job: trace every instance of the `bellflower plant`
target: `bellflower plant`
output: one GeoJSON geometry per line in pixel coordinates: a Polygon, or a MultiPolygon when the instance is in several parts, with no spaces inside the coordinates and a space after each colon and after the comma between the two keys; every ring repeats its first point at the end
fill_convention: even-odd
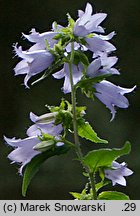
{"type": "MultiPolygon", "coordinates": [[[[127,141],[122,148],[100,148],[90,151],[86,154],[82,153],[80,138],[86,139],[92,142],[94,148],[94,143],[100,143],[107,145],[107,141],[98,137],[93,128],[85,118],[86,110],[86,106],[78,106],[76,94],[78,88],[82,94],[93,100],[97,98],[109,109],[112,115],[111,121],[115,118],[116,111],[116,107],[121,108],[128,108],[129,104],[128,99],[123,95],[133,92],[136,86],[129,88],[124,88],[114,84],[107,80],[111,75],[120,75],[120,72],[114,67],[118,60],[114,53],[116,48],[110,41],[116,33],[114,31],[106,35],[104,29],[101,25],[107,16],[105,13],[99,13],[93,14],[92,4],[87,3],[85,11],[79,10],[76,22],[68,13],[68,25],[65,27],[55,22],[53,22],[51,31],[40,33],[33,28],[29,34],[22,34],[25,39],[32,43],[29,49],[25,50],[16,43],[14,47],[15,54],[22,60],[14,67],[15,75],[25,75],[24,82],[25,87],[29,88],[30,82],[37,74],[42,74],[38,80],[34,80],[32,85],[51,75],[53,76],[54,80],[60,79],[64,79],[64,83],[61,89],[64,94],[70,94],[72,98],[70,102],[63,98],[58,106],[50,106],[46,105],[48,112],[40,116],[30,113],[30,118],[33,123],[26,131],[27,137],[23,139],[10,138],[4,137],[6,143],[15,149],[7,156],[11,161],[20,165],[19,173],[23,178],[22,193],[24,197],[31,180],[43,162],[49,158],[58,155],[65,154],[72,149],[76,154],[78,160],[83,168],[83,174],[87,179],[87,183],[82,192],[70,192],[75,199],[83,200],[112,199],[130,199],[127,195],[117,191],[103,191],[101,189],[112,182],[113,187],[117,184],[126,186],[126,178],[134,173],[127,167],[125,162],[120,164],[116,160],[120,157],[129,153],[131,149],[131,144],[127,141]],[[73,137],[72,143],[67,139],[70,133],[73,137]],[[97,183],[96,175],[101,178],[97,183]]],[[[83,139],[82,144],[85,144],[83,139]]]]}

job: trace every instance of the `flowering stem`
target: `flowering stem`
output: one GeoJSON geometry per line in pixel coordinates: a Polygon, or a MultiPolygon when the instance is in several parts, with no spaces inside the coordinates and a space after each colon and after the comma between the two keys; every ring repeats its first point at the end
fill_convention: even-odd
{"type": "Polygon", "coordinates": [[[76,104],[76,91],[73,81],[73,73],[72,66],[74,58],[74,42],[72,42],[71,45],[71,55],[69,64],[69,68],[70,74],[69,73],[70,78],[71,90],[71,99],[72,103],[73,117],[73,124],[74,134],[74,138],[76,150],[77,155],[79,160],[80,160],[83,167],[89,175],[91,187],[93,194],[93,199],[96,200],[97,200],[97,195],[95,186],[95,182],[93,173],[90,172],[87,166],[86,168],[82,161],[83,157],[82,151],[81,151],[79,139],[78,134],[77,121],[76,104]]]}
{"type": "Polygon", "coordinates": [[[79,160],[82,161],[83,156],[80,146],[80,144],[78,136],[77,120],[76,105],[76,90],[74,86],[73,79],[73,75],[72,66],[74,58],[74,42],[72,42],[71,45],[71,55],[69,64],[69,68],[70,74],[69,73],[70,78],[71,90],[71,99],[72,103],[73,117],[73,121],[74,137],[75,142],[77,157],[78,155],[79,160]]]}
{"type": "Polygon", "coordinates": [[[97,200],[97,194],[95,186],[95,174],[93,172],[89,172],[89,175],[91,187],[93,195],[93,199],[96,200],[97,200]]]}

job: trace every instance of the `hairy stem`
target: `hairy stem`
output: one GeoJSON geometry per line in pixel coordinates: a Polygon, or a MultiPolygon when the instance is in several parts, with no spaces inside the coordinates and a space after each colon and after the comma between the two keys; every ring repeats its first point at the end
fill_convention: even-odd
{"type": "Polygon", "coordinates": [[[72,103],[73,117],[73,123],[74,135],[74,139],[76,148],[76,152],[78,157],[80,160],[81,162],[82,160],[82,156],[83,158],[82,152],[80,146],[80,144],[78,136],[77,120],[76,105],[76,90],[74,86],[73,79],[73,73],[72,66],[74,58],[74,42],[72,42],[71,45],[71,55],[69,64],[69,68],[70,74],[69,73],[71,88],[71,99],[72,103]]]}
{"type": "Polygon", "coordinates": [[[80,145],[78,134],[77,120],[76,105],[76,89],[74,85],[73,78],[73,72],[72,68],[74,57],[74,42],[72,42],[71,45],[71,55],[69,63],[69,69],[70,73],[69,73],[71,88],[71,99],[72,103],[73,119],[73,124],[74,134],[74,138],[76,150],[77,155],[79,160],[80,160],[83,167],[89,175],[91,187],[93,194],[93,199],[96,200],[97,200],[97,195],[95,186],[95,182],[93,173],[90,172],[88,168],[89,167],[86,167],[83,163],[82,158],[83,160],[83,155],[81,150],[80,145]]]}
{"type": "Polygon", "coordinates": [[[93,194],[93,199],[96,200],[97,200],[97,194],[95,186],[95,176],[93,172],[89,172],[89,175],[91,187],[93,194]]]}

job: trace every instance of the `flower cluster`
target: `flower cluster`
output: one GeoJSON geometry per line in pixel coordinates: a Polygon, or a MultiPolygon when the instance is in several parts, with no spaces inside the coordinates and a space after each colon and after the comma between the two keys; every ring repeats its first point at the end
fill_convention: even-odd
{"type": "MultiPolygon", "coordinates": [[[[102,21],[106,18],[107,14],[103,13],[97,13],[92,15],[92,7],[88,2],[86,6],[85,12],[81,10],[78,11],[78,18],[75,22],[69,15],[69,23],[67,27],[64,27],[55,23],[53,23],[51,31],[42,33],[38,33],[34,28],[29,35],[23,34],[23,36],[33,44],[29,50],[23,51],[21,46],[19,47],[15,44],[14,48],[16,55],[23,59],[14,67],[15,75],[26,74],[24,81],[25,86],[28,87],[28,80],[33,76],[51,67],[55,63],[57,58],[61,59],[64,65],[61,70],[53,74],[53,78],[59,79],[64,78],[63,92],[66,94],[71,92],[68,61],[69,54],[71,51],[71,44],[74,40],[74,49],[78,54],[78,51],[84,53],[89,50],[92,54],[93,61],[86,66],[80,59],[73,63],[72,70],[73,68],[73,82],[75,86],[81,79],[86,79],[86,77],[91,77],[91,78],[109,75],[119,74],[119,72],[114,66],[118,59],[116,56],[110,56],[111,52],[116,50],[115,46],[108,41],[115,35],[115,31],[107,35],[104,35],[104,30],[100,25],[102,21]]],[[[93,89],[97,91],[92,93],[103,103],[109,108],[112,114],[112,120],[115,115],[115,106],[122,108],[128,108],[129,103],[124,94],[129,93],[133,91],[135,87],[128,89],[122,88],[113,84],[108,81],[101,81],[98,83],[93,85],[93,89]]]]}
{"type": "MultiPolygon", "coordinates": [[[[130,105],[125,95],[133,91],[136,87],[130,88],[123,88],[112,83],[106,79],[112,75],[120,75],[119,69],[115,68],[118,58],[112,54],[117,49],[110,41],[116,33],[114,31],[105,36],[105,29],[100,25],[108,15],[104,13],[99,13],[93,14],[93,8],[88,2],[84,11],[78,9],[78,17],[76,21],[68,14],[68,25],[65,27],[53,22],[51,31],[40,33],[33,28],[29,35],[23,33],[23,37],[33,44],[28,50],[24,50],[16,43],[14,46],[14,52],[22,60],[14,67],[15,75],[25,75],[24,84],[29,89],[29,80],[34,76],[43,72],[43,76],[34,82],[38,82],[51,74],[56,79],[64,79],[62,90],[65,94],[71,93],[71,103],[63,99],[60,106],[47,106],[51,112],[40,116],[30,113],[30,119],[34,124],[26,130],[27,138],[23,139],[8,138],[4,137],[6,143],[15,149],[7,156],[13,163],[18,162],[21,166],[19,172],[21,175],[25,165],[31,164],[32,171],[24,178],[23,182],[24,194],[25,194],[30,181],[36,171],[46,156],[49,157],[65,153],[73,146],[78,158],[86,172],[86,176],[89,177],[91,189],[89,195],[85,191],[81,194],[74,193],[74,197],[80,199],[98,199],[96,192],[105,185],[104,178],[105,177],[112,181],[113,187],[115,184],[126,185],[126,181],[124,177],[132,174],[133,172],[127,168],[125,163],[119,164],[115,160],[121,156],[130,152],[131,148],[130,143],[127,142],[121,149],[102,149],[90,151],[87,155],[84,156],[80,147],[79,137],[92,141],[94,143],[102,143],[107,144],[107,141],[99,138],[89,123],[84,118],[86,107],[82,106],[78,108],[76,98],[76,92],[77,88],[81,89],[82,93],[91,98],[96,97],[109,109],[112,115],[111,121],[114,119],[116,111],[115,107],[126,108],[130,105]],[[94,177],[96,172],[101,173],[101,182],[94,184],[94,177]],[[74,133],[74,144],[67,140],[67,134],[74,133]],[[31,160],[37,155],[38,164],[33,164],[35,160],[31,160]]],[[[119,195],[121,199],[123,195],[119,195]]]]}
{"type": "Polygon", "coordinates": [[[61,124],[55,125],[54,123],[55,117],[55,113],[51,113],[45,114],[39,117],[34,114],[31,111],[30,115],[30,118],[33,123],[34,121],[34,124],[28,128],[27,132],[26,132],[28,137],[24,139],[16,139],[14,138],[10,139],[6,137],[4,137],[6,143],[14,148],[15,148],[8,156],[8,158],[13,162],[11,163],[16,163],[14,162],[21,164],[21,166],[19,172],[21,175],[24,166],[31,161],[32,158],[41,153],[42,152],[38,150],[40,149],[35,147],[39,145],[40,144],[41,146],[42,140],[41,138],[43,133],[46,134],[56,137],[54,138],[57,140],[56,145],[59,146],[63,143],[59,142],[59,136],[61,133],[63,129],[62,125],[61,124]]]}

